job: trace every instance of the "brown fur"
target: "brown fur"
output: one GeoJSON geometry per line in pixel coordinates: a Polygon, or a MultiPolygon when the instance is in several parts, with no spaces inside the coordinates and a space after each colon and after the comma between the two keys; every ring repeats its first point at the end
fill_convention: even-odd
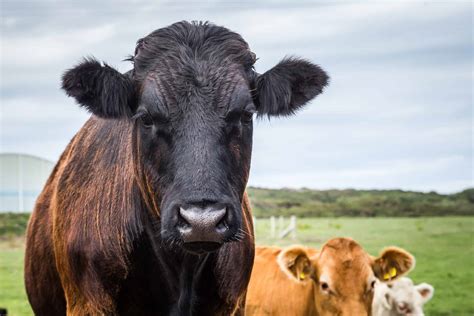
{"type": "Polygon", "coordinates": [[[301,281],[293,280],[284,272],[280,268],[277,261],[277,258],[283,250],[277,247],[257,247],[256,252],[254,266],[248,290],[246,308],[246,315],[312,315],[316,312],[314,304],[311,304],[314,290],[314,283],[309,279],[301,281]]]}
{"type": "MultiPolygon", "coordinates": [[[[135,266],[136,243],[142,238],[145,228],[144,220],[149,214],[140,214],[143,204],[152,204],[152,212],[160,212],[148,194],[143,198],[143,192],[151,188],[138,185],[132,142],[131,124],[125,120],[109,121],[92,117],[70,143],[61,157],[38,200],[28,226],[25,265],[25,281],[29,299],[37,315],[64,315],[78,315],[122,314],[119,297],[129,296],[124,290],[124,286],[134,276],[140,272],[141,266],[135,266]]],[[[245,236],[242,242],[225,244],[219,251],[214,269],[217,281],[217,293],[221,300],[215,313],[225,315],[239,313],[245,299],[245,293],[253,258],[253,230],[248,200],[245,194],[242,206],[245,236]]],[[[175,289],[171,278],[161,286],[173,294],[166,301],[172,301],[179,297],[179,289],[175,289]]],[[[147,278],[162,277],[152,275],[147,278]]]]}
{"type": "Polygon", "coordinates": [[[393,280],[407,273],[414,265],[414,258],[407,252],[402,249],[391,247],[384,250],[378,258],[373,258],[354,240],[347,238],[335,238],[327,242],[320,251],[302,246],[291,246],[285,249],[273,247],[257,247],[254,267],[249,285],[246,312],[251,315],[370,315],[373,295],[372,283],[376,277],[384,281],[383,275],[395,266],[397,273],[393,280]],[[306,267],[294,267],[298,261],[307,263],[306,267]],[[323,281],[329,285],[329,290],[323,290],[323,281]]]}

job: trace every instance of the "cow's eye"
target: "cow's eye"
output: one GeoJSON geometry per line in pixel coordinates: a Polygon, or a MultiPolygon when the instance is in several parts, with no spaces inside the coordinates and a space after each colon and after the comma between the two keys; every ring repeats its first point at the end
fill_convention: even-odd
{"type": "Polygon", "coordinates": [[[152,117],[152,115],[146,111],[142,111],[138,113],[133,117],[136,119],[146,128],[150,128],[154,126],[156,124],[160,127],[166,126],[166,124],[170,122],[169,121],[167,117],[157,114],[156,115],[152,117]]]}
{"type": "Polygon", "coordinates": [[[376,281],[375,280],[371,282],[371,289],[373,290],[375,287],[376,281]]]}
{"type": "Polygon", "coordinates": [[[139,118],[144,127],[145,127],[149,128],[153,126],[154,122],[153,123],[153,119],[150,114],[146,113],[144,113],[140,115],[139,118]]]}
{"type": "Polygon", "coordinates": [[[328,283],[324,282],[321,282],[320,285],[321,290],[324,292],[329,292],[329,287],[328,283]]]}

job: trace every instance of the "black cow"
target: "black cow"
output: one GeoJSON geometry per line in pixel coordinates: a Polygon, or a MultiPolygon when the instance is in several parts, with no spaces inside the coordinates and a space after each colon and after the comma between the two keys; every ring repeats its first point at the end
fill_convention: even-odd
{"type": "Polygon", "coordinates": [[[253,66],[256,58],[240,35],[223,28],[207,23],[180,22],[155,31],[138,41],[132,61],[134,69],[124,74],[93,59],[87,59],[63,75],[63,89],[93,115],[66,148],[40,196],[28,227],[25,274],[28,297],[35,313],[41,315],[77,315],[100,314],[141,315],[229,315],[242,313],[254,255],[254,240],[250,208],[245,192],[250,167],[252,143],[252,122],[254,115],[283,116],[291,115],[319,93],[328,82],[328,76],[318,66],[299,58],[287,58],[262,75],[255,73],[253,66]]]}

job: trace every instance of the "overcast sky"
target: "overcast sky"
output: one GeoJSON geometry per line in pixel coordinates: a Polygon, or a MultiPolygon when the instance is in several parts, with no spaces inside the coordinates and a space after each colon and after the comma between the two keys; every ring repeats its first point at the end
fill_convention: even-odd
{"type": "Polygon", "coordinates": [[[263,73],[286,55],[303,56],[322,66],[331,75],[331,83],[327,90],[294,118],[257,121],[254,133],[254,146],[250,185],[267,187],[354,188],[379,189],[398,188],[409,190],[452,192],[473,186],[473,40],[472,27],[473,7],[470,1],[421,2],[411,1],[312,2],[281,1],[277,2],[237,1],[96,1],[15,1],[1,0],[1,81],[0,152],[19,152],[33,154],[56,161],[68,142],[89,116],[59,89],[61,73],[85,56],[92,55],[124,71],[131,69],[131,63],[121,61],[134,50],[136,40],[154,30],[181,20],[207,20],[227,27],[241,34],[259,58],[255,69],[263,73]]]}

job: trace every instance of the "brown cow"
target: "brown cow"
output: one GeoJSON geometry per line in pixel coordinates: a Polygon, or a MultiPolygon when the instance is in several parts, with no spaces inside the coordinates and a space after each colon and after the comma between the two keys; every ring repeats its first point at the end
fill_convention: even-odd
{"type": "Polygon", "coordinates": [[[254,266],[248,290],[246,310],[248,315],[370,315],[376,278],[383,281],[396,279],[410,271],[414,266],[415,262],[413,256],[404,250],[396,247],[385,248],[377,259],[366,253],[360,245],[350,238],[335,238],[327,242],[320,251],[302,246],[291,246],[285,249],[274,247],[257,247],[254,266]]]}
{"type": "Polygon", "coordinates": [[[324,71],[310,62],[295,58],[287,58],[263,74],[255,73],[253,66],[256,58],[240,35],[212,24],[180,22],[155,31],[138,41],[132,61],[134,69],[124,74],[93,59],[87,59],[64,74],[62,85],[67,94],[94,114],[67,146],[38,200],[28,227],[25,263],[25,282],[29,300],[36,315],[230,315],[242,312],[254,254],[254,238],[249,204],[245,192],[250,166],[254,115],[285,116],[292,114],[321,92],[329,79],[324,71]]]}

